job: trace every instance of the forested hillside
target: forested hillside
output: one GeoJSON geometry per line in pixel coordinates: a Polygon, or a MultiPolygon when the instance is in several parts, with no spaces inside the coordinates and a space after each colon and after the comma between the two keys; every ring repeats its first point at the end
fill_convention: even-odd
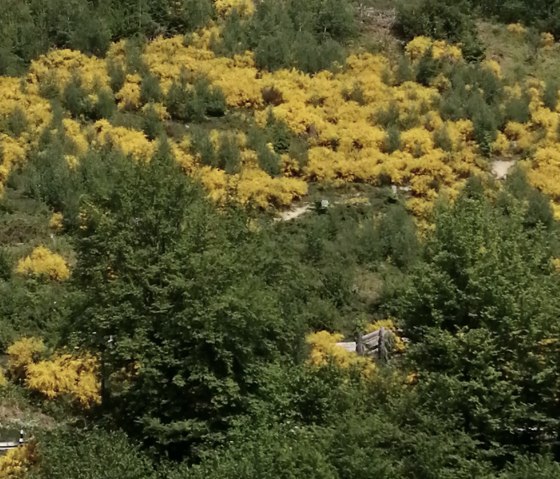
{"type": "Polygon", "coordinates": [[[0,443],[15,440],[23,427],[26,443],[0,455],[0,479],[221,479],[314,478],[318,479],[429,478],[546,479],[560,477],[560,108],[559,103],[560,3],[540,1],[495,2],[432,0],[396,3],[391,0],[2,0],[0,15],[0,373],[0,443]],[[379,343],[375,353],[361,356],[363,334],[375,333],[379,343]]]}

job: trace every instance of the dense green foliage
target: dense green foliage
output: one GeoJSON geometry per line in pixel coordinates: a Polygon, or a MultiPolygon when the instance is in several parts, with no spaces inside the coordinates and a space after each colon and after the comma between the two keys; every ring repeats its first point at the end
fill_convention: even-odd
{"type": "MultiPolygon", "coordinates": [[[[28,477],[38,479],[296,479],[468,479],[548,479],[560,476],[560,256],[559,227],[547,196],[530,186],[521,168],[513,170],[503,184],[470,178],[456,199],[441,198],[431,217],[420,223],[406,210],[415,189],[392,189],[391,177],[381,175],[376,185],[352,184],[352,188],[312,183],[304,214],[288,222],[271,218],[271,211],[243,208],[232,201],[213,203],[195,177],[185,176],[168,139],[189,136],[186,148],[198,164],[236,174],[251,160],[276,181],[282,174],[284,153],[289,153],[295,169],[306,166],[312,136],[298,135],[271,112],[262,124],[227,109],[223,91],[188,69],[165,90],[142,61],[144,37],[191,33],[217,16],[209,0],[27,0],[10,2],[0,13],[0,73],[14,73],[51,47],[71,47],[96,55],[104,53],[112,39],[126,38],[126,65],[109,64],[111,85],[90,96],[76,75],[60,91],[46,81],[40,87],[53,108],[53,120],[23,161],[13,165],[0,205],[0,349],[25,336],[41,336],[48,352],[91,354],[99,366],[101,401],[85,411],[64,399],[47,401],[17,378],[0,387],[2,406],[22,417],[31,409],[52,420],[35,432],[37,457],[28,477]],[[315,365],[305,335],[321,330],[351,338],[376,321],[391,319],[404,342],[367,366],[345,366],[333,358],[315,365]],[[108,144],[94,144],[84,132],[85,153],[76,161],[73,140],[64,133],[63,120],[71,118],[89,125],[103,117],[114,126],[131,126],[158,143],[152,158],[127,157],[108,144]],[[18,273],[17,262],[40,244],[65,257],[72,273],[66,282],[18,273]],[[139,73],[139,110],[117,108],[115,96],[131,72],[139,73]],[[162,102],[170,116],[163,121],[156,108],[162,102]],[[240,143],[245,141],[255,156],[245,158],[240,143]]],[[[251,48],[262,71],[294,67],[311,74],[344,63],[345,48],[357,34],[352,2],[328,0],[263,0],[251,17],[234,10],[224,18],[224,36],[211,42],[215,53],[229,57],[251,48]]],[[[435,106],[444,121],[470,119],[481,156],[472,161],[486,163],[494,140],[508,121],[530,123],[528,91],[505,102],[508,81],[474,64],[436,60],[429,51],[418,60],[402,56],[396,71],[387,73],[387,85],[412,80],[431,87],[440,74],[448,80],[435,106]]],[[[475,27],[476,14],[486,14],[555,30],[555,2],[545,15],[544,3],[424,0],[399,6],[399,27],[403,36],[427,35],[462,43],[468,60],[482,58],[475,27]]],[[[404,115],[395,100],[370,114],[387,131],[381,149],[389,154],[402,148],[406,131],[418,125],[420,112],[404,115]]],[[[25,115],[16,109],[1,127],[13,139],[25,133],[25,115]]],[[[432,134],[436,147],[447,153],[455,147],[444,122],[432,134]]],[[[556,109],[558,85],[552,77],[542,91],[542,101],[556,109]]],[[[344,87],[343,100],[362,104],[366,85],[344,87]]],[[[261,90],[264,105],[282,105],[282,92],[273,86],[261,90]]]]}
{"type": "MultiPolygon", "coordinates": [[[[66,236],[72,239],[77,256],[72,283],[62,286],[67,295],[55,324],[34,323],[35,330],[51,331],[62,343],[86,347],[103,354],[104,393],[102,406],[94,415],[104,424],[118,425],[157,454],[149,457],[126,442],[125,436],[61,431],[40,444],[41,463],[36,477],[73,477],[85,470],[93,479],[112,461],[119,475],[156,474],[173,478],[293,477],[342,478],[377,477],[396,478],[486,477],[491,478],[548,477],[558,466],[545,455],[556,453],[558,423],[555,406],[558,387],[558,278],[550,260],[558,254],[557,231],[547,200],[528,186],[522,174],[512,175],[504,191],[489,199],[486,188],[473,180],[455,205],[442,204],[436,213],[435,230],[420,242],[411,219],[392,195],[382,190],[370,196],[369,204],[335,207],[322,215],[314,214],[300,222],[272,225],[229,206],[218,213],[195,184],[182,177],[164,145],[149,164],[135,164],[120,156],[92,154],[76,169],[62,174],[64,163],[42,163],[43,173],[61,178],[56,191],[32,187],[39,166],[33,162],[12,179],[12,188],[24,186],[35,201],[66,205],[66,236]],[[303,337],[309,329],[354,330],[367,314],[382,317],[388,312],[396,316],[412,344],[408,355],[380,370],[371,382],[332,366],[317,369],[304,365],[303,337]],[[150,463],[162,454],[186,463],[150,463]],[[406,371],[414,371],[414,384],[405,380],[406,371]],[[248,226],[259,220],[260,232],[248,226]]],[[[8,275],[2,284],[21,294],[36,294],[44,301],[57,292],[53,285],[34,286],[8,275]]],[[[30,310],[16,304],[13,311],[30,310]]]]}
{"type": "Polygon", "coordinates": [[[101,0],[97,1],[83,0],[55,0],[47,2],[40,0],[32,0],[18,1],[6,0],[0,13],[0,74],[13,73],[19,70],[32,59],[54,47],[78,49],[87,53],[101,55],[106,51],[111,40],[141,35],[150,37],[160,34],[174,34],[192,31],[206,23],[214,14],[212,1],[208,0],[186,0],[182,1],[168,0],[101,0]]]}
{"type": "Polygon", "coordinates": [[[213,47],[217,53],[230,55],[250,49],[254,51],[257,66],[272,70],[293,66],[305,72],[315,72],[329,67],[336,62],[342,65],[344,58],[344,50],[342,45],[357,33],[352,5],[349,1],[321,0],[306,1],[302,0],[267,0],[257,3],[255,14],[248,20],[244,20],[234,13],[227,19],[223,40],[213,47]]]}
{"type": "MultiPolygon", "coordinates": [[[[99,0],[57,0],[46,3],[41,0],[6,1],[0,13],[0,74],[13,74],[21,70],[29,61],[53,47],[76,49],[96,55],[104,54],[112,40],[140,35],[151,38],[157,35],[187,34],[208,23],[215,15],[213,2],[209,0],[99,0]]],[[[355,32],[353,8],[349,1],[316,0],[312,1],[290,0],[285,2],[273,1],[258,2],[256,15],[246,22],[235,12],[227,19],[225,40],[215,47],[222,53],[233,53],[254,47],[259,65],[271,69],[295,65],[305,71],[316,71],[344,58],[342,46],[355,32]]]]}
{"type": "Polygon", "coordinates": [[[43,436],[39,444],[37,453],[41,459],[41,469],[32,472],[31,477],[35,479],[135,479],[148,479],[155,478],[153,467],[149,459],[121,433],[104,431],[95,429],[90,431],[81,431],[50,433],[43,436]]]}
{"type": "Polygon", "coordinates": [[[460,418],[464,430],[491,450],[491,445],[500,447],[494,452],[500,455],[518,450],[520,446],[529,450],[546,450],[557,439],[558,423],[555,407],[559,373],[556,366],[558,323],[550,319],[558,315],[558,277],[550,262],[554,243],[549,224],[539,221],[535,224],[528,222],[529,207],[520,205],[517,200],[504,195],[499,206],[493,206],[474,188],[472,193],[468,190],[453,208],[443,208],[438,215],[435,234],[426,246],[424,259],[410,275],[410,285],[398,299],[399,313],[407,335],[415,343],[408,357],[419,369],[421,387],[431,391],[430,398],[439,410],[460,418]]]}
{"type": "Polygon", "coordinates": [[[467,0],[419,0],[421,1],[403,2],[398,3],[398,19],[397,28],[404,37],[408,39],[422,35],[462,44],[465,58],[474,60],[480,58],[482,54],[482,48],[477,36],[472,7],[467,0]]]}

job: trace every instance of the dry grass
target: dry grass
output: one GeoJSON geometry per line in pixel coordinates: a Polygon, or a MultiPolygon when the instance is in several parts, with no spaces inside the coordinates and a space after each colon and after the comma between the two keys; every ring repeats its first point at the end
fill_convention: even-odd
{"type": "Polygon", "coordinates": [[[538,33],[528,31],[524,34],[517,34],[509,32],[506,25],[496,24],[482,21],[478,23],[479,36],[486,48],[486,57],[495,60],[501,65],[502,71],[506,80],[514,82],[530,76],[538,78],[543,80],[547,78],[557,78],[560,73],[560,42],[549,48],[541,48],[538,33]]]}
{"type": "Polygon", "coordinates": [[[52,429],[56,424],[55,420],[30,405],[21,389],[13,385],[9,385],[0,389],[0,429],[7,430],[22,428],[26,430],[45,430],[52,429]]]}

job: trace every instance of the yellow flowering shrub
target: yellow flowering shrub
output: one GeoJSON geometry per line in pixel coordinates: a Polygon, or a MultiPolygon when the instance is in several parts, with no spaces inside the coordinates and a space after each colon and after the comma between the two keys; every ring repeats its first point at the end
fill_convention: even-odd
{"type": "Polygon", "coordinates": [[[98,360],[90,355],[75,356],[66,354],[56,356],[50,360],[45,360],[28,365],[25,383],[28,388],[38,392],[50,400],[63,396],[69,397],[86,409],[100,403],[101,399],[100,393],[99,366],[98,360]]]}
{"type": "Polygon", "coordinates": [[[116,93],[115,97],[117,100],[119,109],[126,110],[134,110],[139,109],[141,97],[141,77],[137,74],[128,74],[126,77],[125,82],[120,91],[116,93]]]}
{"type": "Polygon", "coordinates": [[[70,168],[70,169],[74,169],[79,165],[79,161],[77,157],[73,155],[64,155],[64,158],[70,168]]]}
{"type": "Polygon", "coordinates": [[[19,141],[15,140],[7,135],[0,133],[0,192],[1,192],[4,184],[13,168],[23,163],[26,157],[26,147],[22,145],[19,141]]]}
{"type": "Polygon", "coordinates": [[[198,178],[204,187],[208,190],[210,199],[219,204],[224,204],[228,199],[229,192],[236,177],[227,175],[225,171],[207,166],[203,166],[197,173],[198,178]]]}
{"type": "Polygon", "coordinates": [[[507,26],[507,31],[510,33],[517,35],[524,35],[527,31],[526,27],[519,23],[512,23],[507,26]]]}
{"type": "Polygon", "coordinates": [[[557,179],[560,172],[560,150],[556,147],[546,147],[537,149],[530,162],[530,168],[528,172],[528,177],[533,185],[552,197],[553,200],[560,201],[560,185],[557,179]]]}
{"type": "Polygon", "coordinates": [[[261,170],[253,169],[248,169],[241,172],[238,179],[237,186],[237,197],[242,204],[250,204],[264,209],[271,205],[280,207],[284,206],[288,206],[294,201],[307,194],[307,183],[301,180],[292,178],[271,178],[268,174],[261,170]]]}
{"type": "Polygon", "coordinates": [[[195,161],[194,157],[190,153],[190,141],[186,136],[185,139],[179,143],[174,142],[170,142],[170,146],[171,152],[178,164],[182,167],[185,172],[190,174],[194,172],[195,166],[195,161]]]}
{"type": "Polygon", "coordinates": [[[214,0],[214,4],[217,14],[223,16],[228,15],[235,8],[239,14],[246,16],[250,16],[255,11],[255,6],[252,0],[214,0]]]}
{"type": "Polygon", "coordinates": [[[36,141],[34,134],[38,132],[51,121],[51,107],[49,101],[41,97],[37,94],[33,92],[33,88],[29,88],[25,91],[22,90],[20,80],[16,78],[0,76],[0,119],[4,119],[18,108],[24,114],[27,125],[27,131],[23,133],[25,141],[30,142],[36,141]]]}
{"type": "Polygon", "coordinates": [[[51,217],[49,220],[49,228],[52,230],[57,232],[62,230],[64,217],[63,217],[62,213],[56,212],[51,215],[51,217]]]}
{"type": "Polygon", "coordinates": [[[88,150],[89,144],[85,136],[82,132],[80,124],[76,121],[71,119],[66,118],[62,120],[62,124],[64,131],[66,137],[70,142],[71,147],[69,153],[75,156],[80,156],[85,154],[88,150]]]}
{"type": "Polygon", "coordinates": [[[46,352],[46,347],[40,338],[29,337],[25,337],[16,341],[8,347],[6,352],[8,356],[8,362],[7,367],[11,377],[21,379],[25,377],[27,366],[35,362],[46,352]]]}
{"type": "Polygon", "coordinates": [[[310,347],[310,351],[308,363],[313,366],[320,367],[332,363],[343,369],[354,368],[362,369],[365,374],[370,375],[375,371],[376,367],[374,362],[368,358],[347,350],[343,347],[336,344],[343,341],[343,334],[330,333],[326,331],[320,331],[307,335],[306,342],[310,347]]]}
{"type": "Polygon", "coordinates": [[[0,145],[2,152],[2,163],[11,166],[18,164],[21,164],[24,160],[26,155],[26,151],[24,147],[17,141],[7,135],[0,133],[0,145]]]}
{"type": "Polygon", "coordinates": [[[0,388],[1,388],[5,387],[8,383],[8,381],[5,374],[3,369],[0,369],[0,388]]]}
{"type": "Polygon", "coordinates": [[[35,446],[32,442],[24,445],[7,451],[4,455],[0,456],[0,478],[5,479],[25,479],[29,470],[37,460],[36,455],[35,446]]]}
{"type": "Polygon", "coordinates": [[[534,141],[532,132],[528,129],[527,125],[515,122],[508,122],[505,127],[504,132],[505,136],[512,142],[512,146],[515,152],[523,152],[527,151],[534,146],[534,141]]]}
{"type": "Polygon", "coordinates": [[[496,60],[492,59],[485,59],[481,64],[482,67],[486,69],[492,73],[498,78],[502,78],[502,70],[500,65],[496,60]]]}
{"type": "Polygon", "coordinates": [[[61,92],[69,80],[76,75],[80,78],[82,87],[88,92],[92,92],[95,88],[106,87],[109,85],[109,77],[104,60],[92,56],[88,56],[78,51],[66,49],[51,50],[48,54],[40,56],[37,60],[32,61],[29,70],[26,81],[32,91],[38,91],[39,86],[42,82],[51,81],[61,92]]]}
{"type": "Polygon", "coordinates": [[[102,146],[110,145],[118,149],[125,155],[129,155],[136,160],[142,160],[146,161],[150,160],[156,150],[157,143],[150,141],[142,131],[134,130],[123,127],[116,127],[110,124],[107,120],[103,119],[96,122],[93,126],[96,136],[96,143],[102,146]]]}
{"type": "Polygon", "coordinates": [[[405,47],[405,51],[411,60],[415,60],[420,58],[432,47],[433,41],[431,38],[424,36],[417,36],[409,42],[407,44],[405,47]]]}
{"type": "MultiPolygon", "coordinates": [[[[219,203],[232,199],[261,208],[287,205],[306,194],[308,182],[327,182],[337,186],[353,182],[377,185],[388,178],[396,185],[410,187],[409,209],[421,219],[428,218],[435,198],[443,191],[453,197],[470,174],[488,174],[487,161],[480,159],[472,122],[468,120],[444,121],[439,113],[440,98],[451,86],[448,71],[436,75],[427,87],[412,81],[395,84],[387,80],[387,72],[394,76],[395,68],[387,56],[362,52],[349,55],[342,67],[310,75],[292,68],[271,72],[257,70],[253,52],[244,52],[229,58],[217,56],[209,46],[222,35],[223,19],[235,9],[245,16],[254,12],[255,2],[250,0],[213,0],[218,20],[190,35],[187,43],[182,35],[154,38],[145,45],[141,59],[166,94],[174,82],[186,77],[189,89],[198,77],[207,78],[211,85],[222,89],[229,109],[265,128],[270,112],[294,133],[306,139],[309,145],[308,162],[304,167],[288,154],[281,155],[282,177],[272,178],[260,169],[256,152],[247,148],[246,138],[239,139],[241,162],[239,171],[232,175],[200,164],[193,156],[189,137],[169,140],[171,152],[186,174],[199,178],[213,200],[219,203]],[[400,147],[391,154],[387,146],[387,125],[395,121],[401,126],[400,147]],[[397,117],[383,122],[383,113],[391,114],[392,107],[397,117]],[[442,130],[448,136],[449,142],[439,144],[442,130]]],[[[40,95],[46,86],[62,91],[71,78],[77,77],[92,102],[97,101],[99,88],[109,88],[108,61],[126,68],[126,43],[112,43],[104,60],[70,50],[54,50],[34,61],[23,79],[0,77],[0,122],[19,108],[23,113],[25,127],[15,139],[0,133],[0,192],[8,176],[36,148],[44,128],[51,128],[52,111],[49,101],[40,95]]],[[[504,88],[507,101],[529,95],[530,120],[525,123],[509,122],[491,145],[492,154],[515,158],[518,154],[527,157],[528,177],[535,186],[556,196],[558,192],[550,178],[557,170],[552,151],[560,147],[558,111],[546,109],[543,102],[544,81],[529,78],[504,88]]],[[[66,116],[57,133],[63,137],[63,156],[71,167],[76,167],[90,147],[114,148],[137,160],[148,161],[157,149],[157,141],[150,141],[142,131],[113,125],[105,118],[87,126],[66,116]]],[[[129,71],[122,87],[115,95],[119,110],[136,112],[152,109],[163,122],[170,119],[164,104],[141,105],[141,75],[129,71]]],[[[420,35],[405,45],[405,55],[415,63],[429,51],[435,60],[462,62],[460,46],[420,35]]],[[[502,76],[500,65],[495,59],[487,59],[480,66],[498,77],[502,76]]],[[[521,24],[507,26],[511,35],[522,35],[527,31],[521,24]]],[[[543,34],[542,46],[553,45],[554,37],[543,34]]],[[[213,143],[220,135],[212,132],[213,143]]]]}
{"type": "Polygon", "coordinates": [[[491,146],[491,151],[495,154],[503,156],[508,156],[510,153],[509,148],[510,150],[510,142],[506,136],[506,135],[499,131],[495,140],[491,146]]]}
{"type": "Polygon", "coordinates": [[[157,116],[160,120],[168,120],[170,116],[169,115],[165,106],[161,103],[148,103],[142,107],[141,111],[144,113],[151,111],[155,112],[157,116]]]}
{"type": "Polygon", "coordinates": [[[412,154],[413,156],[418,157],[426,154],[433,150],[434,146],[431,134],[423,128],[414,128],[401,133],[401,140],[404,150],[412,154]]]}
{"type": "Polygon", "coordinates": [[[462,52],[460,48],[456,45],[450,44],[442,40],[437,40],[433,42],[432,49],[432,54],[434,59],[441,60],[457,61],[462,60],[462,52]]]}
{"type": "Polygon", "coordinates": [[[439,60],[442,59],[456,61],[462,59],[462,51],[458,46],[450,44],[442,40],[434,40],[425,36],[418,36],[411,40],[405,47],[405,52],[412,61],[417,60],[424,56],[431,48],[432,57],[439,60]]]}
{"type": "Polygon", "coordinates": [[[57,281],[63,281],[69,278],[70,272],[68,265],[62,256],[54,253],[44,246],[39,246],[33,250],[30,255],[19,260],[16,269],[17,273],[25,275],[46,278],[57,281]]]}
{"type": "Polygon", "coordinates": [[[555,38],[554,38],[553,34],[552,34],[548,32],[542,32],[540,38],[540,43],[541,47],[545,48],[549,48],[553,46],[555,42],[555,38]]]}

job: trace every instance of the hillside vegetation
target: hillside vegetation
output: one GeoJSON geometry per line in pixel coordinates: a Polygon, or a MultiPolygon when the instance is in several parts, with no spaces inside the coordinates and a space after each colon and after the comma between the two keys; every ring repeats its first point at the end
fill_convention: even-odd
{"type": "Polygon", "coordinates": [[[412,478],[553,478],[560,473],[560,334],[560,185],[559,27],[555,4],[432,0],[410,2],[330,0],[60,0],[11,2],[0,14],[0,344],[0,442],[23,426],[32,440],[0,457],[0,479],[312,478],[325,479],[412,478]],[[382,328],[386,337],[386,353],[372,360],[336,345],[382,328]],[[491,172],[496,164],[510,166],[506,180],[497,180],[491,172]]]}

